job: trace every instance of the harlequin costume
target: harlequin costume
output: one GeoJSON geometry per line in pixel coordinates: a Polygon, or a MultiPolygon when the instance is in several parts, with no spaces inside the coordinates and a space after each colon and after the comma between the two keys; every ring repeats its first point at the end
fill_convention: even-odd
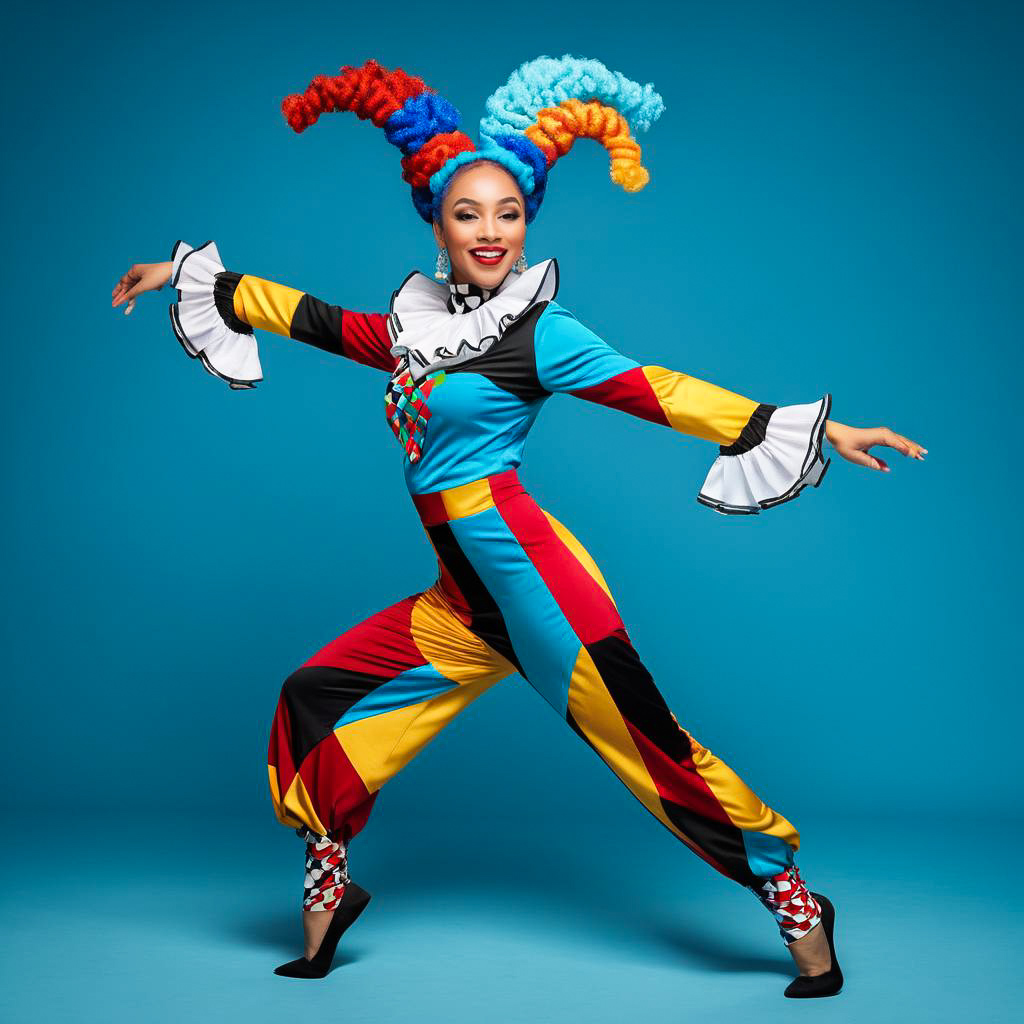
{"type": "MultiPolygon", "coordinates": [[[[357,313],[283,285],[226,269],[212,241],[196,249],[180,241],[173,251],[173,329],[187,352],[234,389],[249,389],[262,379],[254,328],[310,344],[385,373],[384,414],[402,449],[405,483],[439,564],[437,581],[352,626],[305,661],[283,684],[269,739],[269,784],[276,817],[307,841],[304,909],[333,910],[346,891],[349,841],[365,826],[380,790],[453,718],[495,683],[519,673],[666,828],[715,870],[751,890],[775,917],[784,941],[792,942],[818,923],[822,908],[803,883],[794,860],[799,832],[677,721],[633,645],[602,572],[576,537],[527,492],[518,474],[528,433],[547,399],[562,393],[615,409],[720,446],[696,500],[723,514],[759,514],[819,484],[827,466],[821,446],[831,397],[786,408],[763,404],[664,366],[639,363],[602,340],[557,302],[559,271],[554,258],[510,274],[492,291],[410,273],[393,294],[387,312],[357,313]]],[[[578,137],[596,137],[610,150],[612,180],[635,191],[649,180],[631,131],[646,129],[663,110],[658,93],[598,64],[567,57],[527,62],[488,100],[479,147],[457,130],[458,113],[417,78],[370,63],[314,80],[307,91],[282,103],[290,124],[300,132],[326,110],[348,110],[377,124],[403,152],[403,170],[420,216],[432,221],[454,172],[477,159],[497,161],[520,182],[529,221],[537,214],[550,169],[578,137]]]]}

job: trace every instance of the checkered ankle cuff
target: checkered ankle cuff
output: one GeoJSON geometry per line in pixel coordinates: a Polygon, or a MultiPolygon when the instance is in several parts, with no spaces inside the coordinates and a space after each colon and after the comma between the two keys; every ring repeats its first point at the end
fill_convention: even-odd
{"type": "Polygon", "coordinates": [[[759,880],[757,884],[749,887],[763,904],[772,914],[778,924],[781,936],[786,944],[791,943],[809,932],[820,921],[821,907],[808,890],[795,864],[790,864],[785,870],[769,878],[759,880]]]}

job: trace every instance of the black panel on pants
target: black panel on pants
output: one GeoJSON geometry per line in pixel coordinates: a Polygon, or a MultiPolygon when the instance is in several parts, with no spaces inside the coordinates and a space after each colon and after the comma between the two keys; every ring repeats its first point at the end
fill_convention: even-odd
{"type": "Polygon", "coordinates": [[[517,671],[524,675],[522,667],[512,645],[504,619],[496,602],[485,586],[459,545],[449,524],[443,523],[428,527],[427,531],[440,559],[451,575],[470,608],[472,619],[470,630],[515,666],[517,671]]]}

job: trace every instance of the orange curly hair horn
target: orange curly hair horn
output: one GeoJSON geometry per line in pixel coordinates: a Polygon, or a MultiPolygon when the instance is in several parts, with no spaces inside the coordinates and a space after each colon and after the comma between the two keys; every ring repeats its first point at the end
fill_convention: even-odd
{"type": "Polygon", "coordinates": [[[630,192],[640,191],[648,184],[651,176],[641,161],[641,149],[631,134],[628,122],[617,110],[596,100],[584,101],[573,98],[538,111],[536,123],[525,129],[525,134],[544,153],[549,167],[568,152],[577,138],[594,138],[605,147],[611,157],[610,176],[612,181],[630,192]]]}

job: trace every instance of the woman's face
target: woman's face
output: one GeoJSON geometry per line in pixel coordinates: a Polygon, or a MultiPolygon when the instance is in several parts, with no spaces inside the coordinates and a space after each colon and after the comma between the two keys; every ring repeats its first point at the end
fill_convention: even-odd
{"type": "Polygon", "coordinates": [[[504,169],[493,163],[482,161],[465,166],[455,175],[442,203],[440,224],[433,223],[435,238],[439,246],[447,248],[452,269],[451,279],[456,283],[471,283],[488,290],[496,288],[507,275],[522,252],[526,230],[524,200],[516,180],[504,169]]]}

